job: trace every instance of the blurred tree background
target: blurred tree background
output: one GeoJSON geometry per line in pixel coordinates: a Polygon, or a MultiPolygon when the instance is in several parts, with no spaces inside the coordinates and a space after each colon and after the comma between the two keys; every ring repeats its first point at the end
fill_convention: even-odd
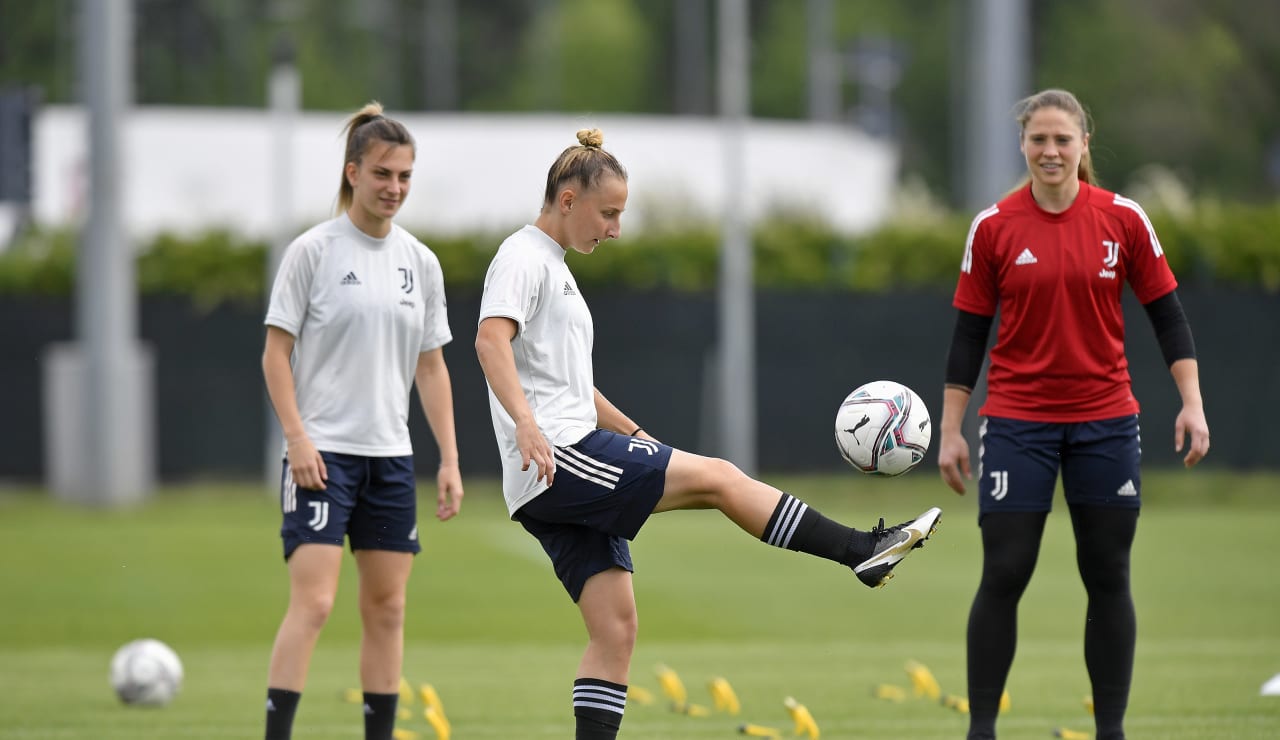
{"type": "MultiPolygon", "coordinates": [[[[343,111],[374,97],[393,110],[530,111],[704,115],[715,113],[715,0],[135,0],[135,100],[142,105],[263,107],[268,70],[282,47],[292,50],[302,76],[304,108],[343,111]]],[[[1029,0],[1032,85],[1071,88],[1095,114],[1094,157],[1105,185],[1122,190],[1150,179],[1155,166],[1198,196],[1257,203],[1273,201],[1280,189],[1280,2],[1232,0],[1029,0]]],[[[890,49],[897,69],[888,128],[875,133],[893,138],[903,155],[903,177],[921,180],[942,200],[954,203],[961,106],[968,92],[960,70],[966,57],[968,0],[829,0],[834,38],[842,63],[840,114],[850,125],[863,125],[871,92],[857,77],[858,53],[870,47],[890,49]]],[[[0,0],[0,87],[33,86],[48,104],[77,102],[76,41],[79,0],[0,0]]],[[[752,114],[761,118],[807,119],[810,39],[805,0],[751,0],[752,114]]]]}

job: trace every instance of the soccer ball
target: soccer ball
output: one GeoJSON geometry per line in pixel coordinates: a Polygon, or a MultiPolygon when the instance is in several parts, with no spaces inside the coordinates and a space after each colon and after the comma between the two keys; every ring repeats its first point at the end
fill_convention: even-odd
{"type": "Polygon", "coordinates": [[[915,467],[923,458],[931,441],[931,421],[929,413],[919,396],[908,387],[895,381],[881,380],[864,384],[848,395],[839,407],[835,421],[835,440],[840,453],[849,464],[864,473],[891,476],[903,474],[915,467]]]}
{"type": "Polygon", "coordinates": [[[181,662],[177,655],[169,646],[157,640],[147,638],[129,642],[116,651],[110,665],[110,682],[121,701],[128,705],[161,706],[169,703],[180,690],[183,679],[183,670],[181,662]]]}

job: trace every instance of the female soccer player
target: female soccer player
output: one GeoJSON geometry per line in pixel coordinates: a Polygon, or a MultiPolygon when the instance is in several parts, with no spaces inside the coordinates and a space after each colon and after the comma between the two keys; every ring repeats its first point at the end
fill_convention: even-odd
{"type": "Polygon", "coordinates": [[[491,415],[502,459],[504,493],[511,516],[540,541],[565,589],[579,607],[589,638],[572,691],[577,740],[615,739],[622,720],[637,623],[628,540],[633,539],[651,513],[680,509],[716,508],[745,531],[771,545],[818,555],[849,566],[866,586],[882,586],[897,563],[932,534],[941,512],[935,508],[904,524],[858,532],[828,519],[797,499],[749,477],[728,462],[676,450],[657,441],[595,388],[591,356],[595,328],[588,307],[565,260],[568,249],[588,255],[605,241],[619,237],[628,193],[627,174],[616,158],[601,148],[603,135],[595,129],[577,132],[579,144],[565,149],[549,170],[542,209],[536,221],[504,240],[485,277],[476,350],[489,386],[491,415]]]}
{"type": "Polygon", "coordinates": [[[440,451],[436,516],[445,521],[457,514],[463,495],[455,436],[451,384],[441,347],[451,340],[440,263],[429,249],[392,221],[408,194],[416,147],[407,129],[372,102],[348,120],[337,217],[308,230],[290,245],[282,260],[270,300],[263,365],[267,389],[288,443],[281,488],[283,546],[290,579],[290,601],[274,644],[269,667],[266,740],[288,740],[314,645],[334,603],[345,535],[357,561],[362,632],[360,668],[366,740],[388,740],[392,737],[401,672],[406,586],[414,554],[420,552],[413,459],[407,422],[411,386],[416,382],[422,406],[440,451]]]}
{"type": "Polygon", "coordinates": [[[1017,604],[1032,574],[1057,477],[1060,471],[1077,544],[1077,563],[1088,597],[1084,644],[1099,740],[1121,740],[1134,654],[1135,618],[1129,580],[1130,554],[1140,503],[1138,403],[1132,394],[1125,353],[1121,294],[1127,281],[1150,318],[1184,406],[1175,421],[1175,448],[1190,440],[1184,463],[1192,467],[1209,451],[1209,434],[1202,403],[1192,334],[1175,290],[1176,282],[1149,220],[1136,202],[1097,187],[1089,155],[1090,129],[1087,113],[1071,93],[1050,88],[1022,100],[1016,111],[1030,181],[976,216],[969,231],[954,301],[958,314],[947,367],[938,462],[944,482],[961,495],[970,476],[969,446],[960,429],[964,412],[980,372],[989,331],[998,307],[1000,320],[988,372],[988,399],[980,411],[979,517],[984,555],[981,581],[971,609],[967,637],[971,740],[994,738],[998,705],[1015,651],[1017,604]]]}

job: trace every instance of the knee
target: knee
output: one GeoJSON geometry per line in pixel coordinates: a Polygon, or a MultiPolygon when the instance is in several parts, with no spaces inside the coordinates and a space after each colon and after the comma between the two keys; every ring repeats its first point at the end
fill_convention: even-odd
{"type": "Polygon", "coordinates": [[[718,506],[729,495],[733,492],[741,489],[747,480],[747,475],[733,463],[727,460],[712,457],[706,468],[704,489],[709,497],[709,504],[718,506]]]}
{"type": "Polygon", "coordinates": [[[295,594],[291,599],[289,610],[294,617],[296,622],[306,629],[317,632],[321,630],[326,623],[334,605],[334,594],[307,594],[299,595],[295,594]]]}
{"type": "Polygon", "coordinates": [[[1127,557],[1117,556],[1108,558],[1080,558],[1078,564],[1083,584],[1090,595],[1100,595],[1120,593],[1127,593],[1129,589],[1129,563],[1127,557]]]}
{"type": "Polygon", "coordinates": [[[373,595],[362,595],[360,602],[362,620],[366,628],[370,628],[386,630],[397,630],[403,627],[406,601],[404,592],[396,592],[373,595]]]}
{"type": "Polygon", "coordinates": [[[980,587],[983,593],[990,597],[1018,599],[1026,589],[1034,569],[1034,563],[1008,562],[985,562],[980,587]]]}

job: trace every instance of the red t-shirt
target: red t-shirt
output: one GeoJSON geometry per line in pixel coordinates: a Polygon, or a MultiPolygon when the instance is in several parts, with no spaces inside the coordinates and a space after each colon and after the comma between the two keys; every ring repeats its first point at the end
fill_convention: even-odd
{"type": "Polygon", "coordinates": [[[970,227],[953,305],[958,309],[988,317],[1000,313],[996,343],[989,356],[988,397],[980,414],[1032,421],[1075,422],[1118,417],[1138,412],[1124,352],[1124,326],[1121,300],[1123,283],[1127,281],[1143,305],[1170,293],[1177,285],[1149,219],[1136,202],[1082,182],[1078,196],[1068,210],[1054,215],[1036,205],[1029,185],[976,215],[970,227]]]}

